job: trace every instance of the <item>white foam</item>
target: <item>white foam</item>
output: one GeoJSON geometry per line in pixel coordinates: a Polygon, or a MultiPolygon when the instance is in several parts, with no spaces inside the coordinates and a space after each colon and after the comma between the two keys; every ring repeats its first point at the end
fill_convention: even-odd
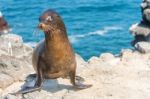
{"type": "Polygon", "coordinates": [[[129,31],[133,31],[139,24],[137,23],[135,24],[133,24],[129,29],[129,31]]]}
{"type": "Polygon", "coordinates": [[[101,30],[93,31],[95,32],[90,32],[86,34],[82,34],[69,36],[70,41],[73,43],[77,42],[80,38],[83,38],[89,36],[95,35],[102,36],[109,32],[109,31],[113,31],[111,30],[116,31],[114,30],[118,31],[116,30],[122,30],[123,28],[122,27],[114,26],[108,26],[106,27],[105,27],[101,30]]]}
{"type": "Polygon", "coordinates": [[[29,46],[34,47],[37,45],[37,42],[26,42],[28,43],[24,43],[29,46]]]}

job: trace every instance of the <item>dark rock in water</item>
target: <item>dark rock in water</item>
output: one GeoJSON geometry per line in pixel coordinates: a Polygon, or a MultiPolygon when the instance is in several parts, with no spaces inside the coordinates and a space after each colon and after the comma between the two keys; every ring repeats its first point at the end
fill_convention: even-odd
{"type": "Polygon", "coordinates": [[[143,10],[147,8],[150,8],[150,0],[143,0],[142,4],[141,2],[141,7],[143,10]]]}
{"type": "Polygon", "coordinates": [[[146,41],[146,37],[142,35],[137,35],[133,38],[135,39],[131,42],[132,47],[133,46],[137,43],[142,41],[146,41]]]}
{"type": "Polygon", "coordinates": [[[138,35],[142,35],[146,37],[147,36],[150,34],[150,26],[146,24],[142,23],[138,23],[140,24],[135,24],[130,27],[130,30],[131,34],[135,35],[133,36],[138,35]]]}
{"type": "Polygon", "coordinates": [[[145,41],[149,42],[150,40],[150,26],[142,22],[139,24],[135,24],[131,26],[130,31],[134,36],[134,39],[131,43],[132,47],[133,46],[138,42],[145,41]]]}
{"type": "Polygon", "coordinates": [[[143,23],[144,22],[149,25],[150,25],[150,8],[148,8],[144,10],[142,14],[143,19],[143,23]]]}
{"type": "Polygon", "coordinates": [[[142,18],[143,20],[141,21],[147,24],[150,25],[150,0],[144,0],[141,4],[142,18]]]}
{"type": "Polygon", "coordinates": [[[130,28],[131,35],[132,33],[134,37],[134,39],[131,43],[132,47],[133,46],[137,43],[143,41],[150,42],[150,0],[143,0],[142,4],[141,2],[142,15],[142,19],[140,23],[132,25],[130,28]]]}

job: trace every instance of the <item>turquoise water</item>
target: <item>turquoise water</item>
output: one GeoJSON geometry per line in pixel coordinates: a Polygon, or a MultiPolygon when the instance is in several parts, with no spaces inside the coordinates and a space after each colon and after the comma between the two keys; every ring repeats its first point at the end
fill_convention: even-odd
{"type": "Polygon", "coordinates": [[[88,59],[92,56],[99,56],[101,53],[108,52],[115,54],[119,53],[121,49],[126,48],[131,48],[131,47],[130,43],[133,38],[130,34],[128,30],[130,26],[134,23],[139,22],[141,18],[140,8],[140,4],[142,0],[90,0],[0,0],[0,10],[2,11],[13,30],[14,33],[21,35],[26,43],[34,44],[34,42],[38,42],[39,41],[44,37],[42,32],[38,33],[40,34],[36,36],[33,35],[33,31],[35,30],[38,23],[38,18],[41,13],[45,10],[51,8],[59,12],[63,19],[66,25],[69,37],[75,51],[76,52],[86,59],[88,59]]]}

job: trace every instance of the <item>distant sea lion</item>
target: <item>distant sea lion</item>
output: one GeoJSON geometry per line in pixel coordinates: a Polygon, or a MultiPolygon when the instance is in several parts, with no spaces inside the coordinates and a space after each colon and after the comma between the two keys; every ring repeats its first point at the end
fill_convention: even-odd
{"type": "Polygon", "coordinates": [[[41,41],[37,46],[34,51],[33,56],[33,66],[37,76],[37,80],[34,87],[29,89],[20,91],[19,93],[27,93],[33,91],[35,91],[41,88],[41,85],[44,79],[57,79],[55,78],[64,77],[62,78],[69,76],[70,78],[70,80],[73,86],[79,89],[83,89],[91,87],[93,85],[87,85],[79,83],[78,84],[75,80],[76,70],[76,65],[75,54],[72,48],[67,35],[65,25],[58,13],[57,13],[53,10],[49,9],[42,14],[39,19],[40,22],[38,26],[40,29],[44,31],[45,36],[45,40],[41,41]]]}
{"type": "Polygon", "coordinates": [[[0,35],[7,33],[11,30],[10,29],[7,22],[4,17],[1,11],[0,14],[0,35]]]}

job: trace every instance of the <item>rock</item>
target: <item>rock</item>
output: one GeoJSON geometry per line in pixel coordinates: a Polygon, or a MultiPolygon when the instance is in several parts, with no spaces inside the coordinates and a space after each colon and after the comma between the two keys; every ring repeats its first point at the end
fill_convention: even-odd
{"type": "Polygon", "coordinates": [[[17,57],[20,58],[25,58],[29,56],[30,57],[31,55],[29,54],[31,54],[33,50],[32,47],[28,46],[24,44],[23,43],[22,37],[19,36],[14,34],[6,34],[8,35],[4,35],[0,36],[0,46],[1,44],[0,49],[0,55],[4,55],[17,57]]]}
{"type": "Polygon", "coordinates": [[[132,58],[133,52],[131,49],[123,49],[121,52],[121,59],[122,61],[126,61],[126,62],[130,60],[132,58]]]}
{"type": "Polygon", "coordinates": [[[5,34],[0,36],[0,68],[0,88],[4,89],[13,83],[19,81],[23,81],[27,75],[33,71],[31,64],[31,59],[32,55],[31,55],[33,50],[32,47],[30,47],[24,44],[22,39],[23,38],[19,36],[14,34],[5,34]]]}
{"type": "Polygon", "coordinates": [[[87,63],[80,55],[76,54],[77,67],[77,74],[78,74],[85,68],[86,68],[87,63]]]}
{"type": "Polygon", "coordinates": [[[150,9],[146,9],[143,11],[143,15],[148,22],[150,22],[150,9]]]}
{"type": "Polygon", "coordinates": [[[90,64],[93,64],[99,62],[100,59],[98,57],[94,56],[92,57],[88,60],[89,65],[90,64]]]}
{"type": "Polygon", "coordinates": [[[33,51],[33,48],[23,43],[22,37],[19,36],[14,34],[8,34],[6,35],[1,35],[0,38],[0,46],[1,44],[0,49],[0,56],[4,55],[8,56],[12,56],[17,58],[21,58],[30,63],[31,65],[31,61],[32,55],[31,55],[33,51]]]}
{"type": "Polygon", "coordinates": [[[3,99],[16,99],[17,97],[13,95],[8,94],[7,96],[3,97],[3,99]]]}
{"type": "Polygon", "coordinates": [[[129,30],[130,30],[131,33],[135,36],[135,35],[139,35],[148,36],[150,33],[150,26],[147,25],[143,23],[139,23],[141,24],[135,24],[131,26],[129,30]]]}
{"type": "Polygon", "coordinates": [[[145,41],[150,42],[150,26],[147,25],[143,23],[139,23],[141,24],[135,24],[131,26],[130,31],[134,36],[134,39],[131,44],[132,44],[133,47],[136,43],[143,41],[145,41]]]}
{"type": "Polygon", "coordinates": [[[100,59],[102,59],[104,61],[109,61],[114,59],[115,58],[114,55],[113,55],[110,53],[103,53],[102,55],[101,53],[100,59]]]}
{"type": "Polygon", "coordinates": [[[0,88],[2,88],[3,89],[7,87],[14,82],[22,80],[30,73],[32,72],[32,69],[30,64],[24,60],[22,59],[18,59],[14,57],[10,57],[6,56],[2,55],[4,56],[0,56],[0,76],[1,74],[0,79],[0,88]]]}
{"type": "Polygon", "coordinates": [[[147,3],[146,2],[142,2],[144,3],[141,3],[141,7],[143,11],[147,6],[147,3]]]}
{"type": "Polygon", "coordinates": [[[76,59],[78,67],[79,66],[83,64],[86,64],[87,63],[80,55],[76,54],[76,59]]]}
{"type": "Polygon", "coordinates": [[[101,64],[102,64],[109,68],[114,66],[117,65],[117,64],[120,60],[120,58],[114,56],[113,54],[109,53],[105,53],[101,54],[100,58],[101,64]]]}
{"type": "Polygon", "coordinates": [[[134,36],[134,40],[131,42],[132,46],[135,46],[136,43],[143,41],[150,42],[150,1],[148,0],[143,0],[142,4],[141,2],[142,15],[142,19],[140,23],[135,24],[131,26],[129,30],[130,30],[130,31],[133,35],[134,36]]]}
{"type": "MultiPolygon", "coordinates": [[[[7,53],[7,51],[1,49],[1,48],[5,49],[5,47],[0,47],[0,53],[4,53],[0,55],[0,96],[2,96],[2,99],[24,99],[22,98],[31,99],[67,99],[76,99],[81,98],[90,99],[94,98],[101,99],[125,99],[132,98],[139,99],[137,98],[144,99],[148,99],[150,96],[150,83],[149,85],[150,79],[149,80],[150,72],[150,53],[140,54],[139,52],[131,50],[132,49],[126,49],[122,50],[121,55],[116,57],[110,53],[105,53],[100,55],[102,56],[99,57],[93,57],[86,62],[81,56],[76,54],[77,66],[77,72],[79,72],[81,77],[85,77],[85,84],[90,84],[94,85],[90,88],[89,88],[82,90],[75,89],[70,82],[70,80],[61,78],[55,79],[54,80],[50,79],[46,79],[44,83],[43,84],[42,89],[40,92],[38,91],[16,96],[8,94],[8,93],[13,92],[15,92],[20,89],[22,85],[29,86],[27,87],[32,87],[37,79],[33,77],[29,79],[28,76],[26,79],[26,76],[32,72],[33,72],[33,69],[31,65],[31,61],[30,63],[27,58],[29,58],[32,56],[32,48],[23,44],[20,39],[17,44],[17,42],[13,42],[14,49],[13,50],[15,54],[11,56],[7,53]],[[22,46],[26,48],[24,52],[31,52],[30,54],[26,55],[22,53],[19,58],[15,56],[19,56],[15,51],[17,49],[18,53],[23,51],[22,46]]],[[[147,45],[140,44],[140,47],[144,48],[145,51],[145,46],[148,48],[149,45],[145,44],[147,45]]]]}
{"type": "Polygon", "coordinates": [[[148,42],[140,42],[135,45],[136,50],[137,50],[142,53],[150,53],[150,43],[148,42]]]}
{"type": "Polygon", "coordinates": [[[142,1],[141,6],[142,10],[147,9],[145,8],[150,8],[150,1],[148,0],[143,0],[143,3],[142,1]]]}
{"type": "Polygon", "coordinates": [[[6,41],[6,42],[10,41],[12,43],[23,43],[22,37],[18,35],[14,34],[5,34],[7,35],[2,35],[1,34],[0,39],[4,41],[2,42],[6,41]]]}

